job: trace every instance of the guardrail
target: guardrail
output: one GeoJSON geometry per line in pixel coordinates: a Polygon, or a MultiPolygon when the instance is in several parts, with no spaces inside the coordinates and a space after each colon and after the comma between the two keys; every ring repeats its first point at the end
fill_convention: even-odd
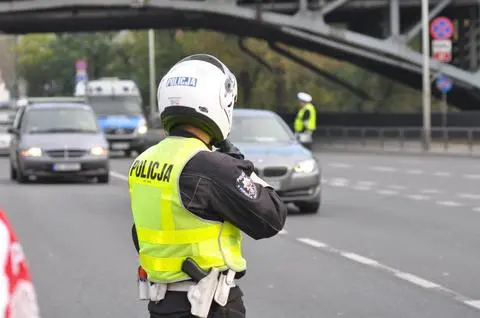
{"type": "MultiPolygon", "coordinates": [[[[413,128],[409,127],[350,127],[325,126],[318,127],[315,133],[315,147],[320,148],[329,148],[351,150],[386,151],[409,152],[424,152],[422,145],[422,129],[417,127],[413,128]]],[[[431,138],[430,153],[441,153],[475,155],[480,155],[480,127],[464,128],[431,128],[431,138]]]]}

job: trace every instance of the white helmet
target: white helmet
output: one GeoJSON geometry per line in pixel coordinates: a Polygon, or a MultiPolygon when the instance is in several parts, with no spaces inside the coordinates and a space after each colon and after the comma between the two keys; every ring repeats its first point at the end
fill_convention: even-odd
{"type": "Polygon", "coordinates": [[[175,126],[182,124],[189,124],[205,131],[212,137],[212,145],[227,139],[231,129],[233,108],[237,98],[237,82],[235,77],[221,61],[212,55],[204,54],[195,54],[182,59],[171,68],[162,79],[159,85],[157,93],[159,111],[164,128],[167,133],[175,126]]]}

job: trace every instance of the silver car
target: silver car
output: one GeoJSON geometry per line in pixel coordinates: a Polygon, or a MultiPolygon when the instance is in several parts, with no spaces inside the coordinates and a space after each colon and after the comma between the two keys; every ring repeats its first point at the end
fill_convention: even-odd
{"type": "Polygon", "coordinates": [[[240,149],[247,159],[254,163],[258,176],[273,186],[284,202],[296,204],[301,211],[307,213],[317,213],[321,204],[321,195],[322,191],[321,180],[321,168],[318,161],[312,153],[298,142],[290,129],[283,119],[274,112],[266,110],[244,109],[235,109],[230,137],[231,141],[240,149]]]}
{"type": "Polygon", "coordinates": [[[10,163],[11,179],[23,183],[29,181],[31,177],[96,177],[99,183],[109,183],[109,161],[108,144],[103,132],[100,128],[92,108],[86,104],[58,102],[60,103],[40,103],[27,105],[20,108],[16,115],[13,125],[8,131],[13,135],[10,147],[10,163]]]}

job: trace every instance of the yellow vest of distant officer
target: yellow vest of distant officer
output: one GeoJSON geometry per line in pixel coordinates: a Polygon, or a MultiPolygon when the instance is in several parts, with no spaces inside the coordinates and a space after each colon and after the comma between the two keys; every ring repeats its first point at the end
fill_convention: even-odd
{"type": "Polygon", "coordinates": [[[200,151],[210,151],[203,142],[195,138],[187,138],[170,136],[137,157],[130,168],[128,181],[131,200],[131,207],[139,244],[139,263],[146,272],[149,281],[160,283],[171,283],[190,279],[181,269],[183,261],[188,257],[192,258],[202,269],[206,270],[215,267],[222,271],[230,268],[238,273],[246,269],[246,260],[242,257],[241,244],[242,238],[240,230],[228,222],[217,222],[204,220],[189,212],[184,206],[180,195],[179,184],[180,175],[187,162],[200,151]]]}
{"type": "Polygon", "coordinates": [[[316,129],[316,110],[312,103],[307,103],[306,105],[299,110],[295,119],[294,124],[294,129],[297,134],[306,130],[312,131],[316,129]],[[310,112],[310,115],[308,120],[306,124],[304,123],[303,118],[304,115],[306,111],[310,112]]]}

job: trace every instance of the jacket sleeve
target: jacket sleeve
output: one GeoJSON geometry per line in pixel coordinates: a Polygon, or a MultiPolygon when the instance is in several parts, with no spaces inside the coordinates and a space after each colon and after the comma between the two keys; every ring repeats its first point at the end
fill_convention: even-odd
{"type": "Polygon", "coordinates": [[[264,187],[257,183],[254,183],[250,177],[254,169],[253,164],[247,160],[240,160],[218,152],[204,152],[205,156],[209,155],[211,157],[207,166],[209,171],[209,186],[210,200],[208,205],[210,211],[219,215],[225,220],[229,221],[248,235],[256,240],[274,236],[282,229],[285,223],[287,214],[287,207],[281,200],[276,192],[271,187],[264,187]]]}

